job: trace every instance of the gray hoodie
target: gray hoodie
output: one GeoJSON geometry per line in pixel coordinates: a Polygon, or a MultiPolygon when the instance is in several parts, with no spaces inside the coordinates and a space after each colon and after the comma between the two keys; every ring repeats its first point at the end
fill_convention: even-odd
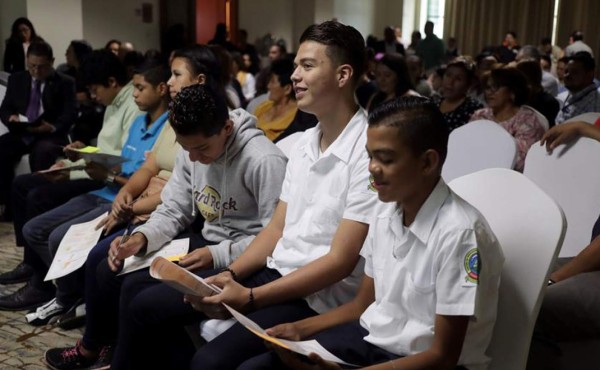
{"type": "Polygon", "coordinates": [[[146,253],[151,253],[159,249],[174,238],[191,224],[198,212],[204,217],[205,221],[202,233],[205,239],[219,244],[209,246],[214,262],[214,268],[225,267],[238,257],[270,220],[279,198],[287,161],[285,156],[256,126],[256,119],[243,109],[237,109],[229,113],[234,125],[233,132],[227,141],[225,152],[211,164],[207,165],[190,161],[189,153],[182,149],[178,153],[172,176],[162,190],[161,197],[162,202],[152,214],[148,222],[133,231],[143,233],[148,241],[146,253]]]}

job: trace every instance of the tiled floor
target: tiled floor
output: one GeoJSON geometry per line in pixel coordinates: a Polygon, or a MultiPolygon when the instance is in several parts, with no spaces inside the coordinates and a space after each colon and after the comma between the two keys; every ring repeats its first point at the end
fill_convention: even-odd
{"type": "MultiPolygon", "coordinates": [[[[73,345],[81,336],[81,330],[64,331],[56,327],[49,326],[36,328],[27,324],[24,318],[25,311],[13,312],[0,311],[0,369],[4,370],[21,369],[46,369],[40,359],[47,348],[73,345]]],[[[22,257],[22,249],[15,246],[12,224],[0,222],[0,272],[8,271],[18,264],[22,257]]],[[[20,285],[0,285],[0,296],[9,293],[17,289],[20,285]]]]}

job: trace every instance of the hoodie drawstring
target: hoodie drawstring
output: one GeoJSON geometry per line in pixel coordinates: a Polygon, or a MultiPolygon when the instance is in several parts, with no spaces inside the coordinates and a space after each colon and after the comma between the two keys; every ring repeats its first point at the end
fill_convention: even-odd
{"type": "Polygon", "coordinates": [[[191,160],[191,179],[192,191],[191,195],[192,201],[192,216],[195,217],[196,215],[196,210],[195,195],[196,191],[195,176],[195,162],[191,160]]]}

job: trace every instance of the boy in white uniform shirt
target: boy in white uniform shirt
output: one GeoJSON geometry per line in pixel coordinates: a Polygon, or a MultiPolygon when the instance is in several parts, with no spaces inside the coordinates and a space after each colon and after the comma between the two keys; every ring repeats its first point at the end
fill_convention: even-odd
{"type": "Polygon", "coordinates": [[[317,315],[350,301],[357,291],[362,275],[359,253],[367,234],[371,212],[377,200],[375,191],[369,185],[368,159],[365,151],[367,122],[365,113],[354,101],[354,92],[366,68],[365,40],[355,28],[331,21],[308,27],[301,37],[292,79],[299,109],[314,114],[319,120],[319,124],[302,135],[290,153],[280,200],[269,223],[256,237],[241,256],[223,271],[209,271],[198,274],[204,277],[218,274],[206,280],[223,288],[222,293],[206,298],[184,296],[190,304],[184,304],[182,294],[165,285],[149,288],[136,295],[129,305],[133,320],[127,329],[132,333],[128,364],[111,364],[113,369],[131,368],[208,369],[234,369],[247,359],[267,351],[260,339],[237,324],[195,352],[182,326],[208,318],[223,318],[226,311],[220,303],[225,303],[248,314],[251,319],[265,327],[317,315]]]}
{"type": "MultiPolygon", "coordinates": [[[[365,259],[365,277],[354,300],[324,314],[269,329],[269,334],[295,340],[313,338],[344,361],[365,366],[372,365],[369,369],[485,369],[489,361],[484,352],[489,344],[495,319],[501,269],[504,259],[499,245],[482,214],[450,190],[440,176],[447,149],[448,131],[437,108],[422,97],[409,97],[385,103],[370,114],[367,135],[367,150],[371,159],[369,168],[381,202],[376,208],[367,239],[361,254],[365,259]]],[[[271,352],[246,361],[238,370],[281,368],[339,369],[337,365],[325,362],[313,353],[310,357],[316,364],[311,366],[294,354],[278,349],[279,357],[271,352]]]]}

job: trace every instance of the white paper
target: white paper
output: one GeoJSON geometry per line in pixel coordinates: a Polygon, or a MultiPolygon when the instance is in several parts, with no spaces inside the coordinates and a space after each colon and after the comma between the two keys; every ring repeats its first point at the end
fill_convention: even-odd
{"type": "Polygon", "coordinates": [[[310,353],[314,353],[318,355],[324,360],[355,367],[359,367],[360,366],[345,362],[328,351],[315,340],[301,341],[292,341],[273,337],[268,335],[264,329],[247,317],[226,304],[223,304],[225,307],[239,323],[255,334],[263,339],[275,344],[281,347],[300,354],[308,356],[310,353]]]}
{"type": "Polygon", "coordinates": [[[189,238],[172,240],[171,242],[163,247],[153,254],[144,256],[143,257],[131,256],[125,259],[122,271],[117,275],[121,275],[136,271],[150,266],[153,260],[157,257],[163,257],[167,259],[170,257],[187,254],[189,247],[189,238]]]}
{"type": "Polygon", "coordinates": [[[24,116],[26,115],[19,114],[18,116],[19,118],[19,122],[27,122],[29,121],[28,117],[24,116]]]}
{"type": "Polygon", "coordinates": [[[60,244],[47,274],[44,280],[46,281],[56,279],[65,276],[83,266],[91,249],[96,245],[104,229],[94,230],[97,224],[108,215],[108,212],[101,215],[95,219],[84,223],[72,225],[67,231],[60,244]]]}

